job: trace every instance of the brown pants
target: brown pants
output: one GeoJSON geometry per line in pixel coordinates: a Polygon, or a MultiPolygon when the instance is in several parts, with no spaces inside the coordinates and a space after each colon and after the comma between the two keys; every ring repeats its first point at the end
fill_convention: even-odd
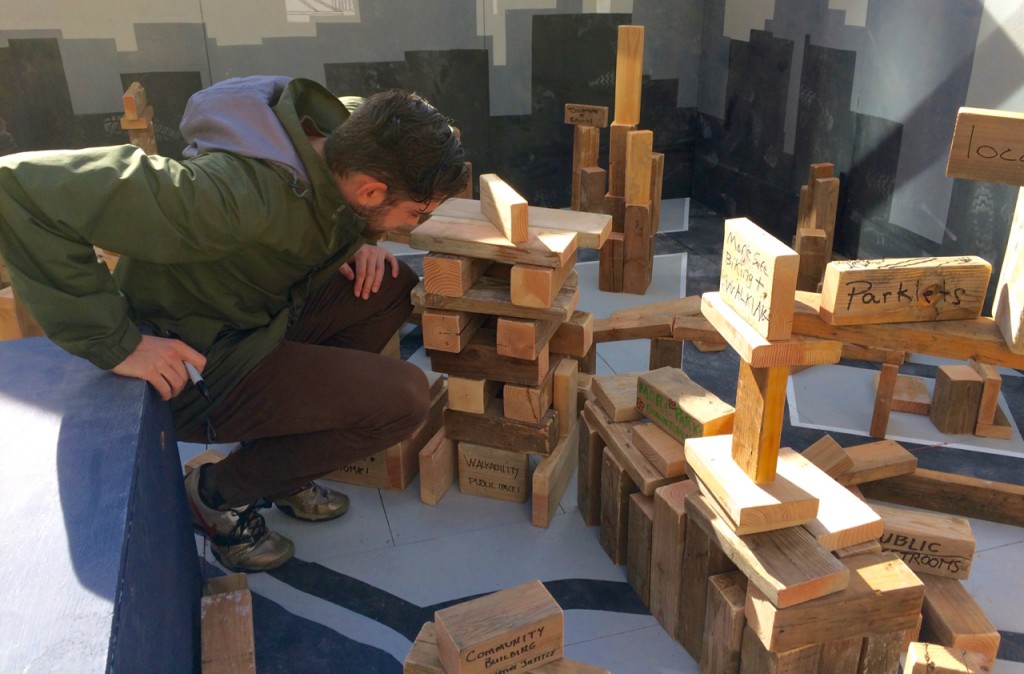
{"type": "Polygon", "coordinates": [[[211,419],[221,442],[245,441],[243,446],[206,471],[205,480],[231,505],[246,505],[260,498],[282,495],[338,468],[378,452],[409,437],[428,415],[429,395],[426,377],[417,366],[378,353],[412,312],[409,295],[419,278],[402,262],[398,279],[391,277],[389,268],[379,292],[364,300],[354,296],[352,283],[338,274],[307,301],[300,318],[287,330],[286,339],[241,381],[217,407],[211,419]]]}

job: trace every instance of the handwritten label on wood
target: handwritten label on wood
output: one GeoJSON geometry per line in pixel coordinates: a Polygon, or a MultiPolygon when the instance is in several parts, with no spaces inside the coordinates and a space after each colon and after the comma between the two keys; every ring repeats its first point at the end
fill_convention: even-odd
{"type": "Polygon", "coordinates": [[[991,264],[977,256],[893,258],[870,260],[853,260],[832,262],[827,265],[823,282],[819,313],[823,321],[833,325],[869,324],[972,319],[980,316],[991,272],[991,264]]]}
{"type": "Polygon", "coordinates": [[[683,442],[689,438],[731,433],[733,428],[734,408],[693,381],[679,368],[665,367],[640,375],[637,380],[636,391],[636,406],[638,411],[679,442],[683,442]]]}
{"type": "Polygon", "coordinates": [[[460,492],[521,503],[526,501],[529,495],[529,455],[460,441],[458,447],[459,479],[460,492]]]}
{"type": "Polygon", "coordinates": [[[1024,186],[1024,113],[1017,113],[964,107],[958,112],[945,174],[951,177],[1024,186]]]}
{"type": "Polygon", "coordinates": [[[573,125],[603,128],[608,127],[608,117],[609,111],[607,106],[602,106],[566,103],[564,109],[564,123],[573,125]]]}
{"type": "Polygon", "coordinates": [[[881,504],[871,505],[884,520],[884,531],[879,540],[883,550],[895,552],[915,572],[952,578],[965,579],[969,576],[976,545],[969,521],[962,517],[925,511],[913,511],[881,504]]]}
{"type": "Polygon", "coordinates": [[[723,244],[720,293],[725,302],[762,336],[769,340],[784,340],[791,337],[796,283],[799,267],[799,256],[795,251],[770,235],[748,219],[737,218],[725,221],[725,239],[723,244]]]}

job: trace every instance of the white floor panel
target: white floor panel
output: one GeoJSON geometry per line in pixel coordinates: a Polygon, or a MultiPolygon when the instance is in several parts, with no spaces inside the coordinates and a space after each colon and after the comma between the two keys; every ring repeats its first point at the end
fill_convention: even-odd
{"type": "Polygon", "coordinates": [[[616,674],[699,674],[699,667],[680,645],[667,635],[662,626],[657,625],[592,641],[565,647],[565,657],[587,663],[601,666],[616,674]]]}
{"type": "MultiPolygon", "coordinates": [[[[810,368],[790,377],[788,392],[791,425],[801,427],[868,436],[874,403],[875,394],[872,375],[876,370],[839,365],[824,365],[810,368]]],[[[941,433],[926,416],[899,412],[891,412],[885,437],[894,441],[930,445],[940,445],[1001,455],[1024,457],[1024,440],[1012,419],[1013,435],[1008,441],[971,435],[948,435],[941,433]]],[[[930,394],[934,381],[925,377],[930,394]]],[[[1001,396],[1000,403],[1004,412],[1008,409],[1005,401],[1001,396]]]]}

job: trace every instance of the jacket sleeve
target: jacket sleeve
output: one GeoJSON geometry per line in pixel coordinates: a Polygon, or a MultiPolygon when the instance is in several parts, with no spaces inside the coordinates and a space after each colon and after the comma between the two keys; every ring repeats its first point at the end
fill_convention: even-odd
{"type": "Polygon", "coordinates": [[[231,160],[230,156],[215,158],[218,170],[208,170],[209,161],[182,162],[144,153],[131,145],[70,151],[24,153],[0,158],[0,252],[9,268],[14,289],[50,338],[68,351],[109,370],[133,352],[141,338],[130,318],[128,305],[105,266],[96,260],[93,245],[124,255],[155,262],[168,263],[217,259],[251,240],[267,222],[257,171],[270,169],[231,160]]]}

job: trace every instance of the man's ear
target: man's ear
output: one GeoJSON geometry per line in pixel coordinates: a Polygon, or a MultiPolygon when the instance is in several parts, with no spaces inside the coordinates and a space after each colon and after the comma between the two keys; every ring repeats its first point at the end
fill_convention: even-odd
{"type": "Polygon", "coordinates": [[[357,204],[363,207],[376,207],[382,205],[385,201],[387,197],[388,186],[384,183],[376,179],[364,175],[361,176],[354,196],[357,204]]]}

